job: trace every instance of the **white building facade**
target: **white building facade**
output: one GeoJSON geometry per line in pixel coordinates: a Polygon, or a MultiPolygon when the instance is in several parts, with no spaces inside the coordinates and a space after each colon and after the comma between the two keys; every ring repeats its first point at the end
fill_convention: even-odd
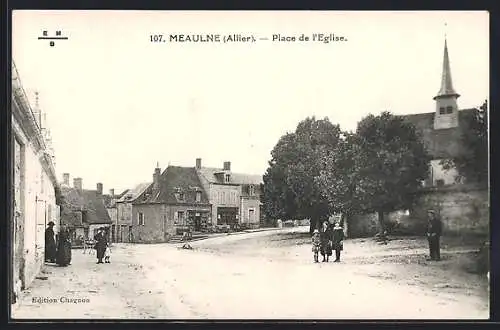
{"type": "Polygon", "coordinates": [[[56,202],[56,195],[59,191],[54,164],[54,156],[50,141],[50,134],[44,125],[39,109],[32,109],[22,85],[16,68],[13,61],[12,66],[12,101],[11,105],[12,113],[11,153],[12,165],[11,180],[12,188],[11,221],[11,289],[11,304],[16,302],[21,290],[27,288],[39,273],[44,262],[45,246],[45,229],[51,220],[55,223],[54,230],[57,234],[59,227],[59,207],[56,202]]]}

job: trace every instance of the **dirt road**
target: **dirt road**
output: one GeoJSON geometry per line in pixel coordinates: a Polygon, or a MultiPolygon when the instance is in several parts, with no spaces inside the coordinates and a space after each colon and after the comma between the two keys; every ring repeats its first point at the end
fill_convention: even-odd
{"type": "Polygon", "coordinates": [[[274,231],[225,236],[192,243],[194,250],[184,250],[168,244],[142,245],[123,244],[114,246],[111,265],[96,265],[94,258],[75,250],[72,266],[65,268],[51,267],[47,280],[37,280],[25,296],[13,316],[21,318],[158,318],[190,319],[217,318],[267,319],[271,318],[322,319],[343,319],[348,318],[371,319],[488,319],[487,299],[476,286],[451,292],[450,284],[462,283],[465,278],[457,277],[455,281],[442,281],[442,269],[434,265],[415,264],[418,248],[403,253],[404,260],[410,260],[410,267],[384,261],[383,247],[376,255],[373,247],[363,247],[360,242],[347,242],[343,263],[312,263],[310,245],[282,236],[296,229],[279,230],[279,234],[274,231]],[[33,303],[33,297],[87,297],[88,303],[33,303]],[[428,276],[439,277],[439,283],[429,285],[428,276]],[[413,283],[406,281],[410,271],[414,272],[413,283]],[[418,283],[419,278],[425,283],[418,283]]]}

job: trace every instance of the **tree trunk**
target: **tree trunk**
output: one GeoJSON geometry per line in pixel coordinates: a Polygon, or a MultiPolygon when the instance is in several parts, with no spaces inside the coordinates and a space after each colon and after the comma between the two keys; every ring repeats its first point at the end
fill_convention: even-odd
{"type": "Polygon", "coordinates": [[[351,216],[347,213],[344,213],[344,211],[341,215],[341,224],[344,230],[344,235],[347,237],[351,236],[350,235],[349,224],[348,224],[350,217],[351,216]]]}
{"type": "Polygon", "coordinates": [[[319,218],[315,217],[311,217],[310,220],[310,234],[312,234],[313,233],[315,229],[319,229],[319,218]]]}
{"type": "Polygon", "coordinates": [[[376,212],[378,213],[379,229],[379,234],[383,236],[386,229],[384,216],[384,212],[380,211],[376,212]]]}

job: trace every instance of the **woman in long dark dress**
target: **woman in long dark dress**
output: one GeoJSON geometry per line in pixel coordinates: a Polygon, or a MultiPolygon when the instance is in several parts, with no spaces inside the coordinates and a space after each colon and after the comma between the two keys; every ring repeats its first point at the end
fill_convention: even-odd
{"type": "Polygon", "coordinates": [[[333,262],[340,262],[340,257],[342,249],[343,251],[343,246],[344,232],[339,222],[336,222],[334,227],[333,229],[333,233],[332,238],[333,236],[332,243],[333,249],[335,250],[336,258],[333,262]]]}
{"type": "Polygon", "coordinates": [[[323,222],[322,230],[320,232],[320,251],[323,258],[322,262],[328,262],[329,256],[333,255],[332,254],[332,232],[329,221],[324,221],[326,222],[323,222]]]}
{"type": "Polygon", "coordinates": [[[56,260],[57,265],[62,266],[66,266],[70,264],[72,255],[71,254],[71,244],[70,237],[68,229],[64,226],[62,226],[59,233],[57,247],[58,245],[56,260]]]}
{"type": "Polygon", "coordinates": [[[96,242],[95,246],[97,258],[98,259],[97,264],[102,264],[105,252],[107,245],[107,239],[103,228],[99,228],[98,233],[93,237],[96,242]]]}
{"type": "Polygon", "coordinates": [[[57,248],[55,240],[53,228],[54,226],[54,222],[50,221],[48,224],[48,228],[46,228],[45,235],[45,262],[48,262],[55,263],[56,260],[57,248]]]}

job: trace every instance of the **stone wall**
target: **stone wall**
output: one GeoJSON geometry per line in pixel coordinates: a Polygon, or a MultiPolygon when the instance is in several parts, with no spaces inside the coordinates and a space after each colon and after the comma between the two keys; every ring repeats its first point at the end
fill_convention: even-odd
{"type": "Polygon", "coordinates": [[[437,188],[429,188],[419,193],[412,209],[411,217],[421,222],[425,221],[427,209],[433,209],[440,214],[443,224],[443,230],[444,234],[457,235],[464,233],[468,234],[489,235],[489,222],[490,216],[489,191],[487,187],[469,184],[467,185],[459,185],[437,188]]]}
{"type": "MultiPolygon", "coordinates": [[[[441,217],[443,224],[443,235],[460,235],[464,234],[483,235],[489,235],[489,190],[482,186],[470,185],[453,185],[441,187],[433,187],[424,189],[417,194],[411,210],[403,210],[390,213],[385,215],[386,223],[390,233],[396,235],[424,235],[427,227],[427,210],[434,209],[441,217]]],[[[374,213],[353,216],[349,221],[349,237],[365,237],[374,236],[379,230],[378,216],[374,213]]]]}

